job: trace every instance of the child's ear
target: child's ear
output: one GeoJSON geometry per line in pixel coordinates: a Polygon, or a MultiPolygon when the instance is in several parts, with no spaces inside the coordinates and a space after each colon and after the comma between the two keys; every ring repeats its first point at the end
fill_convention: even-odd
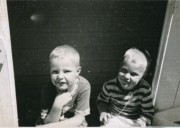
{"type": "Polygon", "coordinates": [[[77,75],[79,75],[81,71],[81,67],[79,66],[77,69],[77,75]]]}
{"type": "Polygon", "coordinates": [[[147,68],[144,72],[144,74],[142,78],[145,78],[148,74],[148,70],[147,68]]]}

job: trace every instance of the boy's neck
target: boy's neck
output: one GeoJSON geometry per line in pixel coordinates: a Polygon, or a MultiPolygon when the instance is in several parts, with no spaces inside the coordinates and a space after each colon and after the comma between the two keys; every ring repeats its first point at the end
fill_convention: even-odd
{"type": "Polygon", "coordinates": [[[75,82],[72,88],[69,92],[70,92],[72,96],[76,93],[78,87],[79,77],[77,77],[75,82]]]}

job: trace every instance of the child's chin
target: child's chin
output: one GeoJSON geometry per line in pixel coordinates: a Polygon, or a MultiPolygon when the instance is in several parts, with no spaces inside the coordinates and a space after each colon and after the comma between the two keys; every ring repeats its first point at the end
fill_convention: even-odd
{"type": "Polygon", "coordinates": [[[123,82],[121,82],[121,87],[126,90],[130,87],[129,86],[127,83],[123,82]]]}
{"type": "Polygon", "coordinates": [[[131,90],[133,88],[129,85],[122,85],[122,88],[125,90],[131,90]]]}
{"type": "Polygon", "coordinates": [[[64,91],[68,90],[68,86],[62,86],[57,88],[59,89],[57,90],[64,91]]]}

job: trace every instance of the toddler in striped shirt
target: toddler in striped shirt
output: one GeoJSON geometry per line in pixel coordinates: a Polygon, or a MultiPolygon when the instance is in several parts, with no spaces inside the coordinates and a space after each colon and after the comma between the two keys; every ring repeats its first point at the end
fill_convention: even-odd
{"type": "Polygon", "coordinates": [[[144,80],[144,76],[146,73],[150,63],[150,55],[146,52],[148,51],[145,52],[136,48],[130,48],[125,52],[123,60],[120,66],[120,68],[117,77],[104,83],[103,87],[97,99],[97,104],[100,114],[100,120],[102,124],[103,125],[107,127],[129,127],[134,126],[139,127],[143,127],[151,125],[153,116],[154,114],[154,110],[152,102],[151,86],[144,80]]]}

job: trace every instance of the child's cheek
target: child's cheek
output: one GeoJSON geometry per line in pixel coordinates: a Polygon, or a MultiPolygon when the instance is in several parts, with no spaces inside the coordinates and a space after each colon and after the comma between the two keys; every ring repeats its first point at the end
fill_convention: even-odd
{"type": "Polygon", "coordinates": [[[119,79],[123,76],[125,75],[121,72],[118,73],[118,76],[119,79]]]}

